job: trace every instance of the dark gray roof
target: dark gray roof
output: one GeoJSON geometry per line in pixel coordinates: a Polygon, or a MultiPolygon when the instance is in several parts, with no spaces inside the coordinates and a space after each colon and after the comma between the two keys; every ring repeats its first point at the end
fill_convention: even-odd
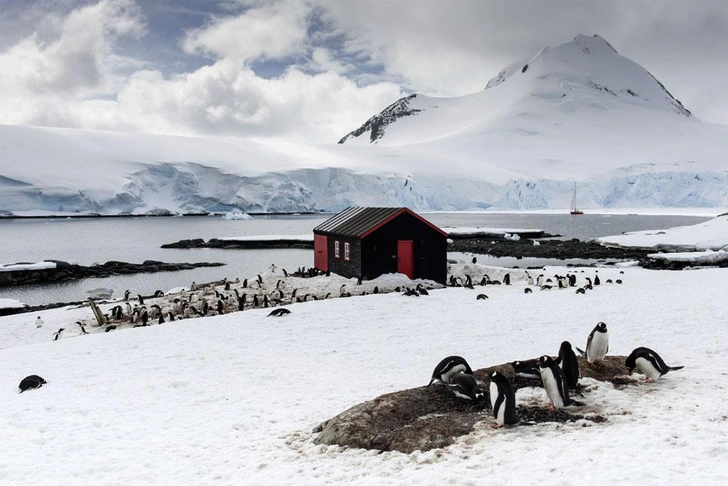
{"type": "Polygon", "coordinates": [[[313,231],[319,233],[331,234],[361,238],[365,236],[380,225],[400,214],[408,213],[447,236],[444,232],[405,207],[350,207],[320,224],[313,231]]]}

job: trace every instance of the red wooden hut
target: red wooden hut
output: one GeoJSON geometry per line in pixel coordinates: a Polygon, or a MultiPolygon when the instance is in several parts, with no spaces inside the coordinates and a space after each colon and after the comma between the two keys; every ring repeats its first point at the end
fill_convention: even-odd
{"type": "Polygon", "coordinates": [[[371,279],[387,273],[402,273],[412,278],[430,279],[444,284],[446,280],[447,266],[447,233],[414,212],[407,208],[350,207],[314,228],[314,266],[321,271],[329,271],[347,277],[371,279]]]}

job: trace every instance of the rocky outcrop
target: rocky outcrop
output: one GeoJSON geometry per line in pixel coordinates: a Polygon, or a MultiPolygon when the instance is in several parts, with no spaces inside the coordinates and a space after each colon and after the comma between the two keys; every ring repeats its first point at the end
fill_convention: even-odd
{"type": "Polygon", "coordinates": [[[478,238],[456,239],[448,247],[448,251],[452,251],[491,255],[497,257],[510,257],[521,258],[525,257],[540,258],[601,260],[605,259],[628,260],[642,260],[647,258],[648,253],[654,252],[641,249],[605,247],[597,243],[581,241],[577,239],[565,240],[548,239],[544,240],[533,240],[525,238],[515,241],[505,239],[501,238],[478,238]],[[538,241],[537,246],[533,241],[538,241]]]}
{"type": "Polygon", "coordinates": [[[42,284],[76,280],[92,277],[101,278],[116,275],[186,270],[201,267],[212,267],[223,266],[225,263],[213,262],[183,263],[167,263],[158,261],[148,260],[140,264],[117,261],[110,261],[99,265],[83,266],[56,260],[46,260],[56,264],[55,268],[29,269],[0,272],[0,287],[9,287],[28,284],[42,284]]]}
{"type": "Polygon", "coordinates": [[[314,249],[313,241],[303,240],[277,239],[243,240],[233,240],[212,238],[206,242],[202,239],[181,240],[175,243],[163,244],[161,248],[191,249],[197,248],[236,249],[314,249]]]}
{"type": "Polygon", "coordinates": [[[384,135],[385,127],[400,118],[415,115],[422,111],[421,109],[414,109],[409,106],[410,101],[416,98],[417,94],[411,94],[411,95],[401,98],[368,120],[360,127],[341,138],[338,143],[343,144],[351,138],[356,138],[370,131],[369,137],[370,143],[375,143],[384,135]]]}
{"type": "MultiPolygon", "coordinates": [[[[469,434],[480,421],[493,421],[487,402],[477,403],[456,398],[443,385],[431,385],[389,393],[355,406],[317,426],[313,431],[318,434],[314,443],[377,450],[410,453],[416,450],[424,451],[449,446],[459,437],[469,434]]],[[[598,414],[578,415],[578,407],[556,410],[542,408],[518,406],[518,415],[522,421],[535,422],[565,422],[583,419],[598,423],[605,422],[606,418],[598,414]]],[[[583,377],[612,382],[616,387],[635,382],[626,376],[625,356],[609,356],[598,366],[589,365],[579,357],[583,377]]],[[[510,379],[515,389],[527,386],[539,386],[540,382],[516,377],[511,365],[505,364],[474,371],[474,375],[488,391],[490,373],[498,370],[510,379]]]]}

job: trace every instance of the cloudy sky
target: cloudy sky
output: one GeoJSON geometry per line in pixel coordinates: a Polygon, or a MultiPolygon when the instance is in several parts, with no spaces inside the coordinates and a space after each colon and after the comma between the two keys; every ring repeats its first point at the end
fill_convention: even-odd
{"type": "Polygon", "coordinates": [[[705,121],[728,124],[728,3],[724,0],[656,1],[553,0],[0,0],[0,123],[100,129],[169,134],[273,137],[331,143],[401,96],[413,92],[444,96],[462,95],[482,89],[506,64],[535,55],[544,46],[568,42],[578,33],[599,33],[621,53],[645,67],[697,116],[705,121]]]}

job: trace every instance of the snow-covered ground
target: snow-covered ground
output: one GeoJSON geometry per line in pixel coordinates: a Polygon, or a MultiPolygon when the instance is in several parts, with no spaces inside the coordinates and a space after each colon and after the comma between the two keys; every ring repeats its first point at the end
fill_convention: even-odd
{"type": "MultiPolygon", "coordinates": [[[[570,269],[550,267],[543,274],[575,272],[581,284],[598,271],[603,284],[581,296],[568,289],[525,293],[524,273],[512,270],[513,285],[432,290],[429,296],[405,297],[397,293],[313,301],[288,306],[292,314],[281,318],[266,317],[270,309],[249,310],[220,316],[170,322],[149,327],[80,335],[74,320],[91,318],[89,308],[40,311],[45,327],[35,328],[36,313],[0,318],[0,400],[1,404],[0,484],[477,484],[662,483],[727,484],[728,472],[723,463],[728,453],[728,373],[722,372],[728,351],[724,297],[728,269],[653,271],[633,267],[570,269]],[[405,455],[313,445],[311,431],[316,425],[351,406],[384,393],[427,384],[435,364],[446,355],[460,354],[475,368],[556,352],[563,339],[581,347],[598,321],[609,324],[611,354],[626,354],[639,345],[657,350],[669,365],[686,366],[657,381],[618,389],[586,380],[594,389],[583,398],[588,409],[607,416],[608,423],[545,424],[496,430],[487,416],[475,432],[444,449],[405,455]],[[34,373],[49,381],[40,389],[18,394],[19,380],[34,373]],[[58,341],[51,340],[59,326],[67,329],[58,341]],[[624,284],[604,284],[620,277],[624,284]],[[490,298],[475,300],[480,291],[490,298]]],[[[463,262],[453,271],[501,278],[506,271],[463,262]]],[[[542,389],[523,389],[517,395],[518,401],[548,405],[542,389]]],[[[338,293],[341,279],[318,277],[308,284],[338,293]]],[[[359,293],[354,281],[346,281],[349,292],[359,293]]],[[[266,273],[266,283],[280,276],[266,273]]],[[[384,277],[390,284],[402,277],[384,277]]]]}
{"type": "Polygon", "coordinates": [[[710,220],[694,225],[677,227],[664,230],[654,230],[631,232],[619,235],[597,238],[598,242],[606,246],[632,247],[643,248],[666,249],[713,250],[728,248],[728,214],[724,214],[710,220]]]}

